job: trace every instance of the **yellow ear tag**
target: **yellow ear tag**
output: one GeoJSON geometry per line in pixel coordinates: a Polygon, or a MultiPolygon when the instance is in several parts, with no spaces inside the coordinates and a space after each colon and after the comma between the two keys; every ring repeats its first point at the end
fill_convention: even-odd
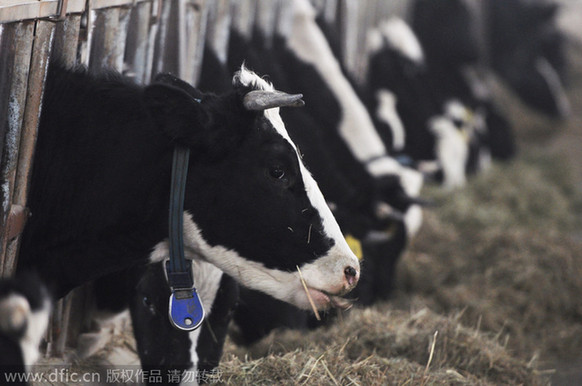
{"type": "Polygon", "coordinates": [[[358,260],[362,260],[363,258],[363,253],[361,243],[358,239],[349,234],[345,236],[346,241],[348,245],[352,251],[356,256],[358,260]]]}

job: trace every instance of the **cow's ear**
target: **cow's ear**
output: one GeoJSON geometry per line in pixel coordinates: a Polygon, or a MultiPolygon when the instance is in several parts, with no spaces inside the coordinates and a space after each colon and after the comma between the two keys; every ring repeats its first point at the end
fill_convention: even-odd
{"type": "Polygon", "coordinates": [[[156,125],[174,141],[181,142],[188,145],[192,145],[196,143],[197,132],[201,129],[203,130],[210,125],[210,116],[202,106],[199,101],[183,90],[167,84],[157,83],[146,87],[144,93],[144,102],[156,125]]]}

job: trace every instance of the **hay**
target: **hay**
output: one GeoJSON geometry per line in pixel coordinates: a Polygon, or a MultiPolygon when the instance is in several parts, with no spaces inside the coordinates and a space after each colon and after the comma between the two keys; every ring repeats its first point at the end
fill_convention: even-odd
{"type": "MultiPolygon", "coordinates": [[[[422,302],[441,312],[451,312],[464,309],[462,323],[475,326],[479,320],[481,329],[500,334],[509,334],[509,347],[525,360],[539,349],[543,358],[550,356],[568,357],[582,347],[582,295],[582,244],[574,232],[578,227],[579,216],[568,187],[551,182],[539,167],[519,160],[511,167],[481,177],[463,191],[456,194],[454,199],[437,194],[441,206],[426,216],[423,231],[399,266],[401,295],[422,298],[422,302]],[[468,208],[470,202],[478,203],[475,211],[468,208]]],[[[400,298],[404,304],[412,300],[400,298]]]]}
{"type": "Polygon", "coordinates": [[[355,309],[339,324],[306,333],[294,331],[276,332],[247,351],[228,343],[227,354],[220,367],[223,382],[235,384],[294,384],[324,385],[373,384],[429,384],[434,385],[517,384],[540,385],[547,383],[546,378],[528,366],[526,362],[513,358],[493,336],[462,326],[459,322],[459,315],[448,317],[438,315],[426,308],[414,312],[395,310],[385,304],[365,310],[355,309]],[[438,330],[438,339],[434,338],[438,330]]]}

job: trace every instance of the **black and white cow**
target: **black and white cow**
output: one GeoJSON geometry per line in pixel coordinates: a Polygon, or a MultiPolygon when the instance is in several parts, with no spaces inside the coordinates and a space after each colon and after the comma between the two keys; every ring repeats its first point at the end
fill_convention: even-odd
{"type": "MultiPolygon", "coordinates": [[[[173,368],[188,369],[198,360],[198,369],[210,370],[215,367],[220,359],[226,331],[237,295],[238,288],[229,276],[207,266],[195,266],[194,273],[203,272],[204,285],[213,283],[219,287],[202,293],[218,293],[215,299],[203,299],[203,303],[209,305],[209,315],[200,330],[189,333],[175,330],[167,323],[168,291],[161,268],[157,265],[150,265],[143,272],[133,270],[122,280],[130,282],[130,307],[138,351],[143,367],[147,369],[164,368],[172,364],[173,368]],[[208,279],[213,275],[220,280],[213,280],[208,279]]],[[[362,238],[375,224],[380,229],[386,229],[391,221],[371,220],[373,201],[363,187],[356,189],[347,183],[330,160],[324,158],[327,150],[317,128],[303,109],[290,109],[285,116],[284,120],[294,142],[298,145],[304,162],[308,163],[310,171],[317,170],[315,174],[326,197],[334,202],[334,212],[344,231],[362,238]]],[[[259,292],[242,287],[241,303],[236,311],[236,320],[241,332],[238,341],[249,343],[265,335],[270,329],[281,326],[304,327],[311,321],[310,312],[304,311],[259,292]],[[247,312],[256,304],[260,305],[261,312],[247,312]]],[[[270,74],[270,78],[284,87],[288,87],[287,79],[279,73],[278,66],[272,61],[273,55],[259,57],[261,45],[252,45],[234,30],[231,36],[231,61],[240,63],[244,58],[248,65],[270,74]],[[245,53],[243,57],[234,52],[245,53]]],[[[204,91],[226,92],[231,86],[229,71],[216,53],[207,45],[204,52],[199,88],[204,91]]],[[[106,289],[116,285],[109,280],[99,287],[104,296],[111,296],[111,290],[106,289]]]]}
{"type": "MultiPolygon", "coordinates": [[[[306,109],[324,132],[326,140],[342,169],[357,186],[362,175],[369,175],[376,181],[380,181],[387,176],[392,180],[398,182],[408,196],[417,197],[422,185],[422,176],[417,171],[402,166],[392,157],[380,137],[366,108],[342,70],[340,65],[323,33],[317,24],[315,11],[308,1],[294,0],[291,29],[287,35],[281,37],[273,47],[283,72],[288,74],[292,86],[306,90],[303,94],[314,103],[306,105],[306,109]],[[352,162],[353,158],[359,162],[352,162]]],[[[411,205],[409,200],[406,212],[408,233],[415,234],[421,223],[421,209],[416,205],[411,205]]],[[[391,202],[386,198],[388,203],[398,207],[401,203],[391,202]]]]}
{"type": "MultiPolygon", "coordinates": [[[[282,112],[292,137],[299,147],[309,168],[322,184],[322,189],[328,198],[327,190],[344,191],[334,184],[324,185],[319,173],[331,174],[326,170],[330,163],[337,166],[352,186],[361,191],[375,194],[378,199],[386,202],[412,219],[417,213],[409,207],[412,201],[403,187],[408,172],[389,156],[371,122],[370,118],[341,69],[329,46],[316,23],[313,10],[308,3],[298,2],[291,25],[293,30],[287,36],[276,35],[271,49],[259,31],[254,32],[252,44],[237,31],[231,31],[229,59],[233,64],[245,59],[251,66],[267,66],[260,69],[274,76],[277,84],[285,84],[288,89],[301,88],[309,102],[301,117],[295,109],[282,112]],[[379,162],[373,166],[361,161],[364,153],[378,149],[383,155],[368,161],[379,162]],[[326,68],[317,64],[318,59],[329,64],[331,74],[322,75],[326,68]],[[373,144],[373,149],[358,148],[361,144],[358,136],[364,144],[373,144]],[[358,160],[356,148],[361,153],[358,160]],[[295,38],[299,41],[290,44],[295,38]]],[[[407,242],[407,237],[415,231],[415,222],[403,222],[402,217],[391,229],[388,236],[385,228],[378,230],[368,227],[363,240],[364,257],[363,270],[371,269],[370,274],[364,273],[361,281],[354,294],[362,304],[368,304],[387,296],[392,288],[394,265],[407,242]],[[379,264],[372,268],[375,259],[379,264]],[[374,268],[377,275],[372,275],[374,268]]],[[[245,344],[252,343],[276,327],[308,328],[313,319],[307,314],[250,290],[241,289],[241,300],[234,317],[238,329],[237,334],[238,341],[245,344]],[[259,309],[263,310],[260,316],[256,313],[259,309]]],[[[348,205],[344,200],[338,208],[348,205]]]]}
{"type": "Polygon", "coordinates": [[[362,92],[371,112],[380,125],[388,126],[391,111],[395,108],[402,120],[402,129],[397,125],[389,125],[390,130],[384,129],[386,140],[391,140],[396,151],[402,151],[414,159],[422,170],[428,173],[438,171],[446,187],[456,187],[464,185],[467,174],[486,169],[490,161],[489,143],[487,129],[480,107],[468,93],[463,83],[456,88],[442,88],[442,75],[433,69],[426,59],[424,51],[414,33],[402,19],[392,18],[380,23],[377,29],[370,31],[369,38],[370,59],[366,84],[362,88],[362,92]]]}
{"type": "Polygon", "coordinates": [[[6,377],[24,376],[39,357],[39,347],[48,325],[52,302],[47,290],[36,274],[29,273],[22,273],[15,278],[0,279],[0,384],[27,384],[26,380],[16,378],[11,380],[6,377]]]}
{"type": "Polygon", "coordinates": [[[525,103],[541,112],[554,117],[565,117],[569,110],[569,103],[564,93],[560,75],[565,71],[566,63],[562,49],[564,45],[564,36],[559,32],[554,23],[556,5],[518,0],[488,0],[484,1],[464,0],[447,0],[436,2],[428,0],[414,0],[411,12],[411,23],[423,46],[430,65],[448,76],[441,79],[441,84],[445,89],[452,79],[452,84],[458,83],[457,79],[461,74],[461,67],[469,65],[484,65],[491,69],[509,85],[525,103]]]}
{"type": "MultiPolygon", "coordinates": [[[[301,268],[309,292],[317,307],[323,309],[342,303],[339,298],[355,286],[360,276],[358,260],[348,246],[316,183],[304,167],[279,115],[277,106],[296,104],[299,97],[276,92],[270,84],[244,67],[233,78],[234,90],[222,96],[201,93],[179,79],[166,74],[147,87],[140,87],[114,73],[90,74],[83,70],[70,70],[51,64],[47,79],[29,201],[33,215],[23,234],[19,269],[35,269],[54,295],[59,297],[81,284],[108,274],[167,259],[167,219],[172,155],[175,144],[191,148],[185,200],[184,239],[187,256],[197,260],[206,282],[199,283],[201,298],[210,303],[217,293],[223,271],[245,285],[302,308],[311,308],[296,268],[301,268]],[[257,95],[262,99],[276,97],[279,101],[257,106],[257,95]]],[[[190,365],[197,366],[192,355],[190,365]]]]}

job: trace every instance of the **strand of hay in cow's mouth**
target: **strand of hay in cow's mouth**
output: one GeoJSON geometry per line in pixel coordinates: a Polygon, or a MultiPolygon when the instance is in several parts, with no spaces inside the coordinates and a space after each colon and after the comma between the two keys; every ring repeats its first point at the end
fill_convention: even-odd
{"type": "Polygon", "coordinates": [[[312,298],[310,294],[307,286],[300,269],[299,266],[296,266],[299,276],[301,283],[306,294],[308,300],[311,306],[315,316],[318,321],[322,320],[312,298]]]}

